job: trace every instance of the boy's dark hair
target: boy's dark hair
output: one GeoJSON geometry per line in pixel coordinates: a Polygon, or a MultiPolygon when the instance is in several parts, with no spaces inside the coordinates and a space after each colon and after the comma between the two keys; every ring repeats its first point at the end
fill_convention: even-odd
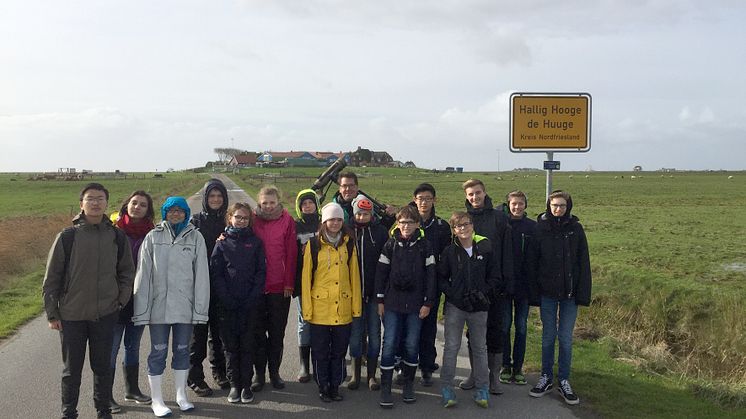
{"type": "Polygon", "coordinates": [[[150,194],[142,190],[137,190],[128,196],[123,202],[119,212],[120,217],[127,213],[128,205],[131,199],[136,196],[144,196],[146,199],[148,204],[148,208],[146,212],[145,219],[154,220],[155,215],[153,205],[153,200],[150,194]]]}
{"type": "Polygon", "coordinates": [[[353,179],[355,185],[358,185],[358,178],[356,174],[354,172],[348,171],[349,172],[344,172],[339,174],[338,178],[341,180],[343,178],[348,178],[353,179]]]}
{"type": "Polygon", "coordinates": [[[403,207],[397,212],[396,217],[397,222],[403,218],[409,218],[417,223],[421,223],[421,217],[417,209],[414,207],[408,205],[403,207]]]}
{"type": "Polygon", "coordinates": [[[85,193],[90,190],[94,190],[103,191],[105,194],[106,199],[108,202],[109,198],[109,192],[102,184],[93,182],[89,183],[84,186],[80,193],[79,199],[82,203],[85,193]]]}
{"type": "Polygon", "coordinates": [[[453,212],[449,220],[449,224],[455,229],[456,225],[463,220],[467,220],[470,223],[474,222],[473,221],[471,216],[468,212],[462,211],[457,211],[453,212]]]}
{"type": "Polygon", "coordinates": [[[506,195],[506,203],[510,203],[511,198],[514,198],[523,199],[527,207],[527,197],[525,193],[519,190],[515,190],[510,192],[506,195]]]}
{"type": "Polygon", "coordinates": [[[556,191],[552,191],[548,198],[548,202],[552,200],[550,199],[557,198],[562,198],[569,202],[571,198],[569,193],[565,191],[561,190],[554,190],[556,191]]]}
{"type": "Polygon", "coordinates": [[[434,197],[436,196],[436,192],[434,187],[429,183],[422,183],[416,187],[413,193],[415,197],[420,193],[425,192],[430,192],[433,196],[434,197]]]}

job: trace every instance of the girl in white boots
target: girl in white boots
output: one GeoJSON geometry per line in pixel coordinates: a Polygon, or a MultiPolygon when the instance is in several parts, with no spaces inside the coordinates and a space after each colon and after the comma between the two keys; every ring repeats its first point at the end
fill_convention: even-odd
{"type": "Polygon", "coordinates": [[[158,417],[170,416],[172,412],[164,403],[161,387],[169,344],[169,334],[173,332],[172,361],[177,404],[182,412],[194,409],[194,405],[188,401],[186,390],[189,361],[189,345],[194,324],[207,323],[210,294],[209,270],[205,243],[202,235],[189,221],[190,211],[185,199],[180,197],[168,197],[161,210],[163,221],[145,236],[141,249],[134,289],[134,314],[133,321],[135,325],[149,325],[151,345],[151,351],[148,357],[148,376],[151,392],[153,413],[158,417]]]}

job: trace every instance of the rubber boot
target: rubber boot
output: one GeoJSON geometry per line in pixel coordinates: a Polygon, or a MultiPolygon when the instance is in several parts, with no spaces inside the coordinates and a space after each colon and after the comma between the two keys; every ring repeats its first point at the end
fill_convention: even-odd
{"type": "Polygon", "coordinates": [[[383,408],[392,408],[394,404],[393,399],[391,393],[393,374],[394,373],[393,369],[382,369],[381,372],[380,398],[379,405],[383,408]]]}
{"type": "Polygon", "coordinates": [[[472,351],[470,347],[468,347],[468,353],[470,368],[470,374],[468,378],[459,384],[459,388],[466,390],[472,390],[475,386],[475,380],[473,370],[474,372],[473,362],[473,358],[472,351]]]}
{"type": "Polygon", "coordinates": [[[402,398],[405,403],[412,403],[416,402],[416,396],[414,390],[414,380],[417,368],[416,366],[412,366],[404,364],[403,363],[402,370],[405,378],[405,382],[403,386],[402,398]]]}
{"type": "Polygon", "coordinates": [[[187,378],[189,370],[174,370],[174,382],[176,393],[176,400],[179,407],[181,411],[190,411],[194,409],[194,405],[188,401],[186,389],[187,385],[187,378]]]}
{"type": "Polygon", "coordinates": [[[151,398],[140,391],[139,386],[139,364],[134,365],[126,366],[123,367],[125,376],[125,395],[124,399],[127,401],[133,401],[139,404],[151,404],[151,398]]]}
{"type": "Polygon", "coordinates": [[[351,390],[358,390],[361,379],[362,357],[358,357],[353,359],[353,374],[351,380],[347,383],[347,388],[351,390]]]}
{"type": "Polygon", "coordinates": [[[299,382],[304,383],[310,382],[311,378],[309,364],[310,366],[310,346],[299,346],[300,362],[300,371],[297,378],[299,382]]]}
{"type": "Polygon", "coordinates": [[[113,393],[113,386],[115,375],[116,368],[111,368],[111,372],[110,376],[109,385],[111,393],[110,404],[110,413],[117,414],[122,412],[122,407],[114,400],[113,393]]]}
{"type": "Polygon", "coordinates": [[[166,417],[171,415],[172,411],[165,405],[162,394],[162,375],[153,376],[149,375],[148,380],[152,399],[151,408],[156,417],[166,417]]]}
{"type": "Polygon", "coordinates": [[[252,392],[261,392],[266,382],[265,373],[263,369],[260,374],[259,370],[254,374],[250,388],[252,392]]]}
{"type": "Polygon", "coordinates": [[[502,353],[488,353],[489,382],[489,393],[494,395],[498,395],[503,394],[499,381],[499,376],[501,367],[502,359],[502,353]]]}
{"type": "Polygon", "coordinates": [[[380,383],[376,377],[376,373],[378,366],[378,358],[369,358],[367,362],[367,374],[368,384],[369,390],[374,391],[378,391],[380,388],[380,383]]]}

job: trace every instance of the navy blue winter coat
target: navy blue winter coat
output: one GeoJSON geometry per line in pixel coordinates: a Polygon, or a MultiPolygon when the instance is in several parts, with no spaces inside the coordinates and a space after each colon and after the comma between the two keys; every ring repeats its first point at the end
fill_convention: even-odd
{"type": "Polygon", "coordinates": [[[236,234],[226,229],[224,240],[218,241],[211,257],[210,269],[213,287],[220,307],[226,310],[247,310],[258,301],[264,290],[266,274],[266,266],[264,250],[260,239],[254,234],[249,227],[236,234]]]}

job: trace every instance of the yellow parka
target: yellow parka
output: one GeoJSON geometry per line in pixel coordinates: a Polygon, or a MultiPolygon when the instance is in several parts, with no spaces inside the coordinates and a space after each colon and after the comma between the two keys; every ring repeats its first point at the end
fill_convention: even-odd
{"type": "Polygon", "coordinates": [[[351,323],[353,317],[360,317],[362,313],[362,302],[360,276],[357,254],[354,246],[352,257],[348,258],[346,241],[352,239],[345,233],[336,248],[325,240],[322,233],[319,237],[320,246],[316,271],[312,273],[312,260],[310,242],[306,243],[304,254],[302,276],[302,314],[305,321],[319,325],[343,325],[351,323]]]}

